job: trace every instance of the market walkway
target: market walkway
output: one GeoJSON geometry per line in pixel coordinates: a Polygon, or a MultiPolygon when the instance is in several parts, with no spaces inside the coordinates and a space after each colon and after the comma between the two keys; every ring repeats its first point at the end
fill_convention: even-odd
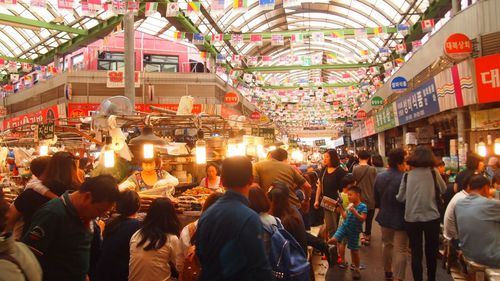
{"type": "MultiPolygon", "coordinates": [[[[384,281],[384,273],[382,257],[382,252],[381,231],[379,225],[374,221],[372,233],[371,245],[367,247],[362,247],[360,251],[361,259],[361,263],[367,266],[367,268],[361,271],[362,277],[362,281],[384,281]]],[[[348,281],[353,280],[351,274],[351,270],[341,270],[337,266],[332,270],[327,270],[327,265],[326,261],[321,261],[320,256],[315,256],[313,262],[315,270],[316,281],[348,281]]],[[[436,280],[441,281],[453,281],[453,278],[449,275],[441,267],[441,260],[438,260],[438,264],[436,280]]],[[[404,281],[413,281],[410,263],[408,263],[407,270],[407,277],[404,281]]],[[[347,257],[348,261],[350,261],[350,256],[347,257]]]]}

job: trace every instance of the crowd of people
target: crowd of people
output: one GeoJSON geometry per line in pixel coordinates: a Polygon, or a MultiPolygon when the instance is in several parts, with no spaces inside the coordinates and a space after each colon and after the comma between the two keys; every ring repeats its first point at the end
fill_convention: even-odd
{"type": "Polygon", "coordinates": [[[212,164],[206,166],[207,177],[199,184],[216,191],[204,202],[200,219],[185,226],[181,224],[172,201],[167,198],[159,198],[152,201],[143,220],[138,217],[142,199],[135,189],[120,189],[114,177],[107,175],[85,178],[78,164],[78,158],[67,152],[57,152],[53,156],[36,158],[31,164],[33,178],[10,207],[0,199],[0,280],[227,280],[310,280],[315,273],[308,261],[308,246],[323,254],[331,268],[338,264],[338,270],[353,269],[352,279],[359,279],[364,266],[383,267],[385,280],[406,280],[406,264],[410,261],[414,281],[422,281],[424,271],[428,281],[436,280],[437,255],[440,242],[441,221],[444,225],[444,236],[458,253],[465,258],[495,268],[500,267],[500,201],[489,198],[495,195],[500,179],[497,158],[490,158],[486,169],[482,158],[474,154],[468,157],[466,170],[458,174],[455,183],[451,183],[430,148],[418,145],[409,155],[402,148],[389,151],[386,167],[383,157],[360,150],[355,157],[341,159],[335,149],[323,153],[323,165],[318,169],[310,166],[305,172],[288,163],[288,151],[279,148],[269,153],[268,159],[255,163],[244,157],[232,157],[225,159],[220,167],[212,164]],[[373,219],[382,227],[383,261],[360,261],[360,248],[370,247],[373,219]],[[310,226],[323,226],[319,236],[311,235],[310,226]],[[346,260],[346,250],[350,250],[351,264],[346,260]],[[423,270],[422,261],[425,253],[427,271],[423,270]],[[225,193],[217,192],[222,184],[225,193]]]}

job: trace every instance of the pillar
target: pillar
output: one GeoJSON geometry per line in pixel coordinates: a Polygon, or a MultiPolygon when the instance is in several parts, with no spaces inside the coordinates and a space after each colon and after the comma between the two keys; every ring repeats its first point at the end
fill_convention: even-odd
{"type": "Polygon", "coordinates": [[[459,110],[458,108],[456,112],[457,116],[457,126],[458,140],[459,144],[464,143],[466,142],[465,135],[465,110],[461,108],[459,110]]]}
{"type": "Polygon", "coordinates": [[[133,12],[130,11],[125,14],[123,18],[124,32],[124,55],[125,71],[124,75],[125,81],[125,87],[124,92],[125,96],[129,98],[133,108],[135,108],[135,87],[134,83],[135,77],[135,64],[134,43],[135,39],[134,22],[134,17],[133,12]]]}
{"type": "Polygon", "coordinates": [[[456,15],[460,10],[460,5],[459,0],[452,0],[451,3],[452,4],[451,15],[452,17],[456,15]]]}
{"type": "Polygon", "coordinates": [[[378,133],[378,150],[379,154],[383,157],[386,157],[385,146],[385,132],[382,132],[378,133]]]}
{"type": "Polygon", "coordinates": [[[408,132],[408,126],[406,123],[405,126],[404,124],[402,128],[403,130],[403,149],[406,148],[407,143],[406,142],[406,135],[408,132]]]}

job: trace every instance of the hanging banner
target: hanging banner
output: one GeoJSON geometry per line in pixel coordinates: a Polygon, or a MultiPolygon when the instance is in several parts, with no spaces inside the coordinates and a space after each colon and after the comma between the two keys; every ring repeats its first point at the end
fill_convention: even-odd
{"type": "Polygon", "coordinates": [[[275,129],[273,128],[252,128],[252,132],[251,135],[255,136],[264,137],[264,144],[267,145],[271,145],[275,143],[275,129]]]}
{"type": "Polygon", "coordinates": [[[392,128],[396,127],[396,120],[395,120],[393,104],[392,104],[385,106],[382,110],[376,113],[375,113],[374,117],[375,123],[375,130],[378,134],[378,132],[382,132],[392,128]]]}
{"type": "MultiPolygon", "coordinates": [[[[106,86],[109,88],[121,88],[125,87],[125,81],[124,72],[122,71],[108,71],[107,74],[107,79],[106,86]]],[[[140,71],[135,71],[135,76],[134,85],[136,88],[140,86],[140,71]]]]}
{"type": "Polygon", "coordinates": [[[371,135],[375,134],[375,130],[374,121],[373,117],[369,117],[371,118],[366,119],[364,123],[365,125],[366,135],[371,135]]]}
{"type": "Polygon", "coordinates": [[[58,119],[59,117],[58,105],[53,105],[53,106],[32,112],[8,119],[3,121],[4,129],[8,129],[14,127],[20,126],[25,124],[46,122],[52,120],[58,119]]]}
{"type": "Polygon", "coordinates": [[[224,98],[224,102],[226,105],[233,106],[237,105],[239,102],[239,97],[237,93],[233,92],[229,92],[225,94],[224,98]]]}
{"type": "Polygon", "coordinates": [[[476,75],[476,79],[478,95],[478,99],[479,103],[487,103],[500,101],[500,54],[496,54],[494,55],[486,56],[475,59],[476,75]]]}
{"type": "Polygon", "coordinates": [[[471,55],[473,50],[472,45],[472,41],[464,34],[456,33],[449,36],[446,41],[444,47],[444,51],[445,55],[453,60],[461,60],[466,58],[471,55]]]}
{"type": "Polygon", "coordinates": [[[434,79],[431,79],[423,84],[419,87],[414,90],[410,93],[396,100],[397,115],[399,122],[399,126],[440,112],[435,83],[434,79]]]}
{"type": "Polygon", "coordinates": [[[408,87],[408,82],[405,78],[401,76],[396,76],[398,77],[393,78],[391,84],[391,88],[393,91],[400,92],[405,91],[408,87]]]}

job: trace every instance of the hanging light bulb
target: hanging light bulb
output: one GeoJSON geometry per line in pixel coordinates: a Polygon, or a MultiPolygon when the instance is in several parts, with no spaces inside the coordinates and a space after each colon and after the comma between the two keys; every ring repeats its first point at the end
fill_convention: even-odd
{"type": "Polygon", "coordinates": [[[496,138],[495,140],[494,149],[495,155],[500,155],[500,138],[496,138]]]}
{"type": "Polygon", "coordinates": [[[143,158],[146,159],[153,159],[154,157],[154,145],[152,144],[147,143],[143,145],[143,158]]]}
{"type": "Polygon", "coordinates": [[[487,150],[486,145],[483,140],[484,139],[480,139],[480,143],[479,141],[477,148],[477,153],[482,157],[486,157],[487,153],[487,150]]]}
{"type": "Polygon", "coordinates": [[[112,147],[112,138],[111,136],[107,136],[105,139],[105,142],[106,144],[104,148],[104,167],[107,168],[111,168],[115,166],[115,155],[114,151],[112,147]]]}
{"type": "Polygon", "coordinates": [[[48,146],[46,144],[42,144],[41,146],[40,144],[39,151],[39,155],[42,156],[47,156],[48,154],[48,146]]]}
{"type": "Polygon", "coordinates": [[[196,163],[199,164],[206,164],[207,160],[206,146],[206,142],[202,139],[201,139],[196,142],[195,155],[196,153],[196,163]]]}

